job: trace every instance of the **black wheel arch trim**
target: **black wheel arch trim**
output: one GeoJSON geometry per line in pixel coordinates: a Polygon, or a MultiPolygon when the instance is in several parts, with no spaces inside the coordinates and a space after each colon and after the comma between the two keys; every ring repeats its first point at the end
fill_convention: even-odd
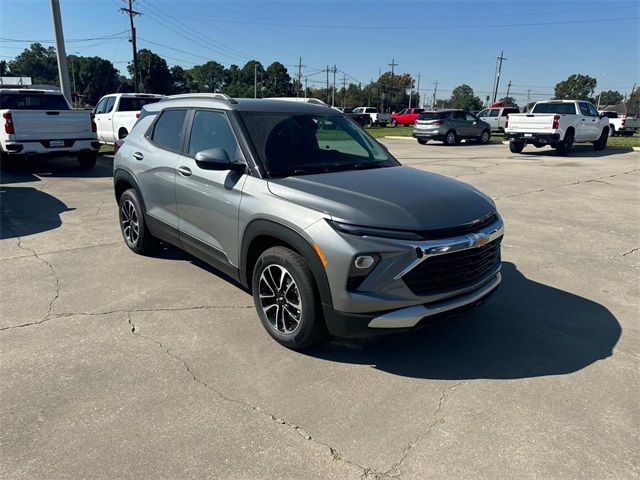
{"type": "Polygon", "coordinates": [[[270,220],[258,219],[249,223],[245,229],[242,239],[240,262],[239,268],[240,272],[241,282],[246,288],[251,288],[251,281],[250,274],[247,270],[247,262],[249,255],[249,247],[254,240],[261,236],[269,236],[281,241],[292,246],[300,254],[305,258],[316,283],[322,304],[330,307],[333,305],[329,283],[325,270],[315,251],[311,245],[304,237],[287,226],[281,224],[270,220]]]}

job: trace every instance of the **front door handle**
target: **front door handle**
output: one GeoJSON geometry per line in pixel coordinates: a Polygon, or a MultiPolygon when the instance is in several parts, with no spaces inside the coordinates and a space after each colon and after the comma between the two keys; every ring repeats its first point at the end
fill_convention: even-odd
{"type": "Polygon", "coordinates": [[[185,166],[181,166],[176,170],[183,176],[187,177],[192,175],[192,173],[191,169],[185,166]]]}
{"type": "Polygon", "coordinates": [[[137,160],[142,160],[144,157],[142,153],[140,152],[136,152],[131,156],[137,160]]]}

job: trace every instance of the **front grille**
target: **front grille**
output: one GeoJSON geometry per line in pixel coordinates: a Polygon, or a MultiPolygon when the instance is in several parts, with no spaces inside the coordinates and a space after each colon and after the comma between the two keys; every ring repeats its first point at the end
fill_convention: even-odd
{"type": "Polygon", "coordinates": [[[500,249],[501,237],[481,247],[464,250],[448,254],[439,255],[428,258],[402,277],[409,289],[416,295],[420,296],[446,292],[471,286],[497,267],[501,260],[500,249]]]}
{"type": "Polygon", "coordinates": [[[469,223],[453,227],[449,227],[425,230],[416,232],[425,240],[445,239],[466,234],[478,232],[498,220],[498,214],[494,212],[479,219],[469,223]]]}

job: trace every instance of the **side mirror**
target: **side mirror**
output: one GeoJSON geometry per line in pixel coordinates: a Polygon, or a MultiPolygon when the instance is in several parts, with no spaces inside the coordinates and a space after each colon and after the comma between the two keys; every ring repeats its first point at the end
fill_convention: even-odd
{"type": "Polygon", "coordinates": [[[246,165],[241,162],[231,162],[228,154],[224,149],[216,147],[204,150],[196,153],[195,158],[196,164],[201,168],[207,170],[219,170],[221,171],[230,170],[242,173],[246,172],[246,165]]]}

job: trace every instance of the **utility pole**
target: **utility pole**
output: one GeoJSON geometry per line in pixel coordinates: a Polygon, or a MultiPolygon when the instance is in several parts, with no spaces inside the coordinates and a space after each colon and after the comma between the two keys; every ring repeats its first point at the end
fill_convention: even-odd
{"type": "Polygon", "coordinates": [[[133,10],[133,2],[136,0],[127,0],[128,4],[128,8],[121,8],[120,10],[125,12],[128,14],[130,21],[130,26],[131,36],[130,41],[132,44],[134,73],[133,72],[134,86],[134,91],[139,93],[139,71],[137,51],[136,36],[136,32],[134,24],[134,15],[140,15],[141,13],[133,10]]]}
{"type": "MultiPolygon", "coordinates": [[[[77,94],[76,84],[75,73],[75,55],[73,56],[71,60],[72,74],[72,80],[73,90],[72,95],[73,97],[73,93],[77,94]]],[[[75,109],[76,105],[77,101],[74,100],[73,105],[75,109]]]]}
{"type": "Polygon", "coordinates": [[[326,73],[326,80],[327,98],[327,105],[330,101],[330,97],[329,82],[329,75],[330,69],[328,65],[327,64],[326,73]]]}
{"type": "Polygon", "coordinates": [[[373,80],[371,79],[368,91],[368,95],[367,106],[371,105],[371,91],[373,87],[373,80]]]}
{"type": "MultiPolygon", "coordinates": [[[[420,99],[421,101],[420,92],[420,83],[421,73],[419,72],[418,76],[417,87],[418,101],[417,106],[420,107],[420,99]]],[[[411,101],[409,106],[410,108],[411,106],[411,101]]]]}
{"type": "Polygon", "coordinates": [[[343,95],[342,108],[345,109],[346,107],[346,75],[343,71],[343,95]]]}
{"type": "Polygon", "coordinates": [[[530,102],[530,97],[531,89],[528,89],[527,92],[527,96],[526,111],[528,111],[530,102]]]}
{"type": "Polygon", "coordinates": [[[302,60],[300,56],[299,60],[297,78],[298,76],[298,80],[296,90],[296,97],[299,97],[300,89],[301,85],[302,69],[302,68],[306,66],[307,65],[302,65],[302,60]]]}
{"type": "Polygon", "coordinates": [[[63,94],[70,104],[72,101],[69,82],[69,76],[66,55],[60,9],[59,0],[51,0],[52,18],[56,44],[56,50],[59,76],[60,80],[60,86],[63,94]]]}
{"type": "Polygon", "coordinates": [[[496,100],[499,84],[502,64],[504,60],[507,60],[503,55],[504,52],[502,50],[500,55],[497,59],[498,64],[496,73],[495,86],[493,94],[493,102],[497,101],[496,100]]]}
{"type": "Polygon", "coordinates": [[[438,81],[436,80],[433,94],[432,107],[432,109],[435,109],[436,98],[438,83],[438,81]]]}
{"type": "Polygon", "coordinates": [[[387,65],[391,66],[391,74],[390,97],[389,106],[391,112],[394,91],[393,93],[394,76],[394,72],[395,66],[399,66],[397,65],[399,64],[395,63],[395,59],[392,59],[392,63],[387,65]]]}
{"type": "Polygon", "coordinates": [[[506,97],[509,97],[510,89],[512,83],[511,80],[510,80],[508,84],[508,88],[507,90],[506,97]]]}
{"type": "Polygon", "coordinates": [[[333,107],[335,104],[335,100],[336,80],[336,75],[337,69],[335,63],[332,72],[333,70],[333,85],[331,101],[331,106],[333,107]]]}
{"type": "Polygon", "coordinates": [[[257,64],[258,63],[254,62],[254,99],[257,98],[257,64]]]}
{"type": "Polygon", "coordinates": [[[307,80],[309,79],[305,78],[304,96],[305,100],[307,97],[307,80]]]}

